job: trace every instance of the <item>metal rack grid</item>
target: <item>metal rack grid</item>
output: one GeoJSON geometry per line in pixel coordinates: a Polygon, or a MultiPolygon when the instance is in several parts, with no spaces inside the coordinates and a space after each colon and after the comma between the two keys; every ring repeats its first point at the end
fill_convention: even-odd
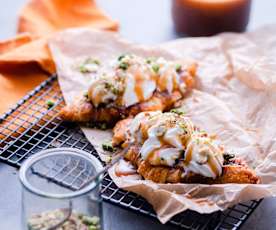
{"type": "MultiPolygon", "coordinates": [[[[19,167],[25,159],[43,149],[54,147],[71,147],[80,149],[97,156],[97,154],[93,147],[87,140],[78,126],[74,124],[63,122],[58,116],[58,112],[64,103],[55,75],[44,82],[33,91],[26,96],[12,109],[5,114],[0,119],[0,160],[14,166],[19,167]],[[50,108],[44,103],[48,100],[52,100],[55,104],[50,108]]],[[[206,215],[202,215],[192,211],[187,211],[180,214],[171,219],[169,223],[185,229],[238,229],[246,220],[255,209],[261,201],[252,201],[239,204],[223,212],[218,212],[206,215]]],[[[104,200],[114,204],[152,217],[157,217],[151,206],[141,197],[133,193],[119,189],[113,182],[110,177],[106,174],[102,182],[102,196],[104,200]]],[[[66,185],[67,181],[61,181],[66,185]]],[[[70,187],[75,187],[71,183],[70,187]]]]}

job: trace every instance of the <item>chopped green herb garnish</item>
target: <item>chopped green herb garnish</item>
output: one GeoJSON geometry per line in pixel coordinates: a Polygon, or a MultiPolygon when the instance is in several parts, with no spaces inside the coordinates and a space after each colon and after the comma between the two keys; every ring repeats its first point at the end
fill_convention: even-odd
{"type": "Polygon", "coordinates": [[[55,102],[51,100],[47,100],[46,103],[46,104],[48,107],[48,109],[54,106],[55,104],[55,102]]]}
{"type": "Polygon", "coordinates": [[[96,123],[86,122],[84,124],[85,127],[94,128],[99,128],[94,124],[96,123]]]}
{"type": "Polygon", "coordinates": [[[108,143],[103,143],[102,146],[103,150],[110,152],[114,152],[116,150],[112,145],[110,142],[106,142],[108,143]]]}
{"type": "Polygon", "coordinates": [[[183,109],[179,108],[173,108],[175,109],[171,109],[170,112],[180,115],[184,115],[185,113],[185,112],[183,109]]]}
{"type": "Polygon", "coordinates": [[[187,127],[187,125],[183,122],[179,122],[178,124],[180,128],[181,128],[186,131],[187,127]]]}
{"type": "Polygon", "coordinates": [[[78,66],[79,71],[82,73],[88,73],[92,71],[88,68],[87,64],[88,65],[91,64],[100,65],[100,61],[96,59],[88,58],[83,62],[83,63],[78,66]]]}
{"type": "Polygon", "coordinates": [[[82,73],[88,73],[89,71],[84,64],[83,64],[79,66],[79,71],[82,73]]]}
{"type": "Polygon", "coordinates": [[[100,61],[98,60],[94,60],[94,63],[98,65],[100,65],[100,61]]]}
{"type": "Polygon", "coordinates": [[[153,63],[155,60],[155,58],[151,57],[150,57],[146,59],[146,63],[149,64],[153,63]]]}
{"type": "Polygon", "coordinates": [[[182,68],[182,66],[180,64],[176,64],[175,69],[178,74],[181,70],[182,68]]]}
{"type": "Polygon", "coordinates": [[[91,225],[89,226],[93,225],[94,226],[98,224],[100,220],[99,217],[95,216],[91,217],[87,216],[83,216],[82,218],[82,222],[87,225],[91,225]]]}
{"type": "Polygon", "coordinates": [[[118,89],[112,84],[108,82],[105,83],[105,88],[109,90],[111,90],[112,93],[116,95],[118,95],[120,93],[119,89],[118,89]]]}
{"type": "Polygon", "coordinates": [[[114,87],[112,87],[111,90],[112,93],[116,95],[118,95],[120,93],[119,89],[118,89],[114,87]]]}
{"type": "Polygon", "coordinates": [[[107,89],[111,89],[111,88],[113,85],[112,84],[108,82],[104,82],[104,87],[107,89]]]}
{"type": "Polygon", "coordinates": [[[100,61],[97,59],[89,58],[85,60],[84,64],[93,64],[100,65],[100,61]]]}
{"type": "Polygon", "coordinates": [[[96,226],[92,225],[90,226],[89,226],[88,230],[98,230],[101,229],[96,226]]]}
{"type": "MultiPolygon", "coordinates": [[[[101,229],[100,222],[100,218],[97,216],[93,216],[91,217],[74,211],[73,209],[70,215],[66,220],[67,221],[61,225],[58,229],[76,229],[95,230],[99,230],[101,229]]],[[[65,215],[64,210],[60,209],[55,210],[46,212],[43,212],[39,214],[35,214],[29,218],[27,222],[28,226],[28,229],[36,230],[41,229],[52,229],[53,225],[55,225],[58,220],[65,217],[65,215]]]]}
{"type": "Polygon", "coordinates": [[[106,123],[101,123],[99,126],[100,129],[102,130],[106,130],[107,128],[107,127],[106,123]]]}
{"type": "Polygon", "coordinates": [[[107,163],[111,163],[112,161],[112,157],[111,156],[107,156],[106,160],[104,161],[107,163]]]}
{"type": "Polygon", "coordinates": [[[208,135],[206,131],[201,129],[199,132],[200,132],[201,136],[203,136],[207,137],[208,135]]]}
{"type": "Polygon", "coordinates": [[[121,54],[118,58],[118,61],[121,61],[126,55],[124,53],[122,56],[121,54]]]}
{"type": "Polygon", "coordinates": [[[77,213],[79,219],[82,219],[85,215],[82,213],[77,213]]]}
{"type": "Polygon", "coordinates": [[[154,64],[153,66],[152,64],[152,68],[155,73],[158,73],[159,72],[160,66],[158,64],[154,64]]]}
{"type": "Polygon", "coordinates": [[[223,156],[226,162],[227,161],[228,161],[236,157],[234,156],[236,155],[228,153],[224,153],[223,156]]]}
{"type": "Polygon", "coordinates": [[[155,57],[148,57],[150,58],[146,58],[146,63],[149,64],[153,63],[156,59],[155,57]]]}
{"type": "Polygon", "coordinates": [[[83,93],[85,94],[83,94],[85,98],[89,99],[88,98],[88,92],[87,91],[83,93]]]}
{"type": "Polygon", "coordinates": [[[99,217],[95,216],[94,215],[91,219],[93,220],[91,220],[93,225],[95,225],[99,224],[100,220],[99,217]]]}
{"type": "Polygon", "coordinates": [[[119,68],[123,70],[127,70],[129,66],[129,64],[125,62],[121,62],[119,65],[119,68]]]}
{"type": "Polygon", "coordinates": [[[184,158],[185,156],[185,150],[183,149],[181,150],[180,151],[181,157],[184,158]]]}

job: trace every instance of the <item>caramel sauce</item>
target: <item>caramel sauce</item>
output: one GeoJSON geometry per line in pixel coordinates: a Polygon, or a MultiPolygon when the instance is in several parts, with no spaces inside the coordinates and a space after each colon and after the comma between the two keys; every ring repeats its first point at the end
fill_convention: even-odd
{"type": "Polygon", "coordinates": [[[213,171],[215,175],[218,176],[219,174],[219,172],[216,166],[216,163],[215,163],[213,158],[209,157],[207,162],[210,167],[212,171],[212,173],[213,171]]]}
{"type": "Polygon", "coordinates": [[[148,131],[147,133],[148,129],[148,126],[145,124],[141,123],[140,128],[141,128],[141,132],[143,141],[145,141],[148,137],[148,131]]]}
{"type": "Polygon", "coordinates": [[[141,85],[143,82],[144,78],[142,74],[139,73],[135,75],[135,83],[134,90],[137,97],[140,102],[144,101],[143,89],[141,85]]]}
{"type": "Polygon", "coordinates": [[[251,0],[173,0],[172,5],[172,15],[176,31],[179,33],[184,34],[190,36],[208,36],[227,31],[238,32],[244,32],[249,21],[250,10],[251,6],[251,0]]]}
{"type": "Polygon", "coordinates": [[[180,138],[180,140],[184,149],[186,149],[187,148],[188,138],[186,134],[184,136],[183,134],[180,138]]]}
{"type": "Polygon", "coordinates": [[[165,141],[163,136],[158,136],[160,137],[157,137],[161,145],[161,146],[165,147],[163,146],[168,147],[173,147],[168,143],[166,141],[166,139],[165,141]]]}
{"type": "Polygon", "coordinates": [[[120,106],[123,106],[123,102],[124,103],[122,95],[119,95],[116,100],[116,104],[120,106]]]}
{"type": "Polygon", "coordinates": [[[161,149],[161,147],[156,149],[155,149],[148,154],[146,161],[150,162],[154,161],[155,155],[156,152],[161,149]]]}
{"type": "Polygon", "coordinates": [[[122,145],[122,148],[126,148],[130,145],[129,144],[128,142],[124,142],[122,145]]]}
{"type": "Polygon", "coordinates": [[[154,165],[162,165],[161,162],[162,164],[161,158],[159,156],[159,151],[163,149],[165,149],[170,147],[172,146],[165,145],[161,145],[161,147],[155,149],[148,154],[148,158],[146,160],[149,162],[154,162],[154,165]],[[157,160],[159,161],[156,161],[157,160]]]}
{"type": "Polygon", "coordinates": [[[157,74],[151,74],[150,76],[150,80],[157,82],[158,78],[159,80],[159,75],[157,74]]]}
{"type": "Polygon", "coordinates": [[[160,90],[161,91],[165,91],[166,89],[168,78],[167,80],[167,76],[168,75],[164,74],[160,76],[158,80],[158,86],[160,90]]]}
{"type": "Polygon", "coordinates": [[[196,75],[197,65],[198,64],[194,63],[188,67],[188,71],[191,76],[195,76],[196,75]]]}
{"type": "Polygon", "coordinates": [[[123,176],[127,176],[134,175],[137,173],[135,172],[122,172],[117,169],[116,170],[115,172],[116,176],[120,177],[123,176]]]}
{"type": "Polygon", "coordinates": [[[185,79],[185,83],[187,87],[188,88],[192,88],[195,82],[194,78],[193,77],[189,75],[190,76],[186,76],[185,79]]]}
{"type": "Polygon", "coordinates": [[[178,84],[177,80],[175,76],[173,76],[173,90],[177,90],[179,87],[179,82],[178,84]]]}
{"type": "Polygon", "coordinates": [[[185,154],[185,164],[190,164],[188,163],[192,160],[193,148],[192,146],[190,149],[189,147],[189,149],[185,154]]]}

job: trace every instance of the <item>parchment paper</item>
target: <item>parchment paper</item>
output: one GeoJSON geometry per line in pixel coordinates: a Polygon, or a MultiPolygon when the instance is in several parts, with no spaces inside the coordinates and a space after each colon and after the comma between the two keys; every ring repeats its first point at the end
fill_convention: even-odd
{"type": "MultiPolygon", "coordinates": [[[[87,89],[89,82],[89,77],[85,77],[72,67],[77,61],[89,56],[97,58],[103,63],[107,62],[123,53],[133,53],[143,56],[162,56],[168,59],[177,59],[182,58],[196,60],[199,64],[198,75],[199,83],[197,88],[181,103],[187,114],[196,125],[211,133],[216,133],[226,148],[234,151],[252,167],[256,170],[257,175],[261,178],[262,184],[255,185],[239,184],[208,185],[194,184],[157,184],[150,181],[142,180],[136,176],[120,177],[115,176],[114,167],[108,172],[118,187],[137,193],[146,198],[153,206],[161,222],[164,223],[179,212],[189,209],[202,213],[209,213],[219,210],[223,210],[239,202],[276,195],[276,64],[275,60],[276,52],[276,26],[269,26],[244,34],[235,34],[229,33],[207,38],[185,38],[152,47],[134,44],[121,39],[118,35],[107,32],[93,31],[87,28],[70,30],[60,33],[50,41],[50,46],[57,68],[59,82],[66,102],[70,103],[76,95],[87,89]]],[[[111,132],[95,130],[90,128],[82,128],[86,136],[103,158],[101,144],[111,138],[111,132]]]]}

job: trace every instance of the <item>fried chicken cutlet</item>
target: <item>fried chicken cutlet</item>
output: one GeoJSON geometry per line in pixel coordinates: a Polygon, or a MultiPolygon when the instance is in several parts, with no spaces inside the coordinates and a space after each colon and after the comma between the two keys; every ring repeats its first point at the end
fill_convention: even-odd
{"type": "Polygon", "coordinates": [[[91,76],[91,83],[86,91],[71,104],[66,105],[60,112],[60,116],[63,120],[77,122],[104,122],[113,124],[117,121],[126,117],[133,116],[143,111],[155,111],[159,110],[164,111],[169,110],[179,100],[183,98],[188,91],[194,87],[195,83],[196,70],[197,66],[195,63],[190,63],[182,61],[170,61],[163,58],[143,58],[139,56],[131,55],[122,55],[109,66],[101,66],[100,61],[91,60],[87,60],[81,65],[80,70],[85,74],[91,76]]]}
{"type": "Polygon", "coordinates": [[[218,143],[217,140],[195,127],[191,121],[183,115],[179,115],[175,113],[149,112],[144,112],[139,114],[134,118],[125,119],[117,123],[113,130],[114,131],[113,142],[113,146],[118,146],[122,148],[129,148],[124,158],[136,167],[138,173],[145,179],[151,180],[157,183],[194,183],[213,184],[236,183],[250,183],[255,184],[260,182],[254,171],[247,166],[246,163],[232,154],[226,153],[223,146],[218,143]]]}

